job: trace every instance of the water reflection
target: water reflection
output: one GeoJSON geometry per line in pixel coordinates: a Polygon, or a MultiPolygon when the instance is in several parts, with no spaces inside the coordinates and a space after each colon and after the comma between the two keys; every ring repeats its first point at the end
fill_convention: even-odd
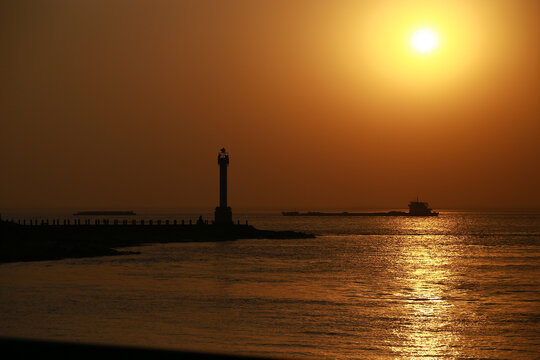
{"type": "Polygon", "coordinates": [[[409,237],[403,243],[401,255],[397,265],[401,270],[401,278],[402,290],[395,294],[402,308],[404,320],[401,327],[395,330],[395,335],[401,339],[402,343],[401,348],[392,348],[396,353],[409,358],[436,358],[456,355],[455,344],[459,343],[459,336],[454,330],[453,305],[448,299],[449,285],[455,277],[452,264],[454,254],[450,254],[446,251],[444,238],[440,236],[409,237]]]}
{"type": "MultiPolygon", "coordinates": [[[[445,358],[539,358],[538,343],[540,238],[540,217],[465,215],[443,215],[437,219],[357,219],[356,230],[342,218],[328,219],[328,225],[311,219],[313,229],[336,229],[337,234],[302,240],[244,240],[222,243],[157,244],[141,248],[139,255],[26,263],[2,264],[0,268],[0,314],[0,334],[7,336],[222,352],[290,358],[374,359],[445,358]]],[[[277,217],[273,228],[288,228],[286,217],[277,217]]]]}

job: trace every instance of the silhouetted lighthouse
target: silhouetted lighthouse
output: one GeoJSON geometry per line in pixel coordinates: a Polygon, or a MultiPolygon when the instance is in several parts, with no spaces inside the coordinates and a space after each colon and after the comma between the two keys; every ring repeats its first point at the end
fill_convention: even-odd
{"type": "Polygon", "coordinates": [[[218,155],[218,163],[220,167],[220,202],[219,206],[215,210],[215,224],[232,224],[232,213],[231,209],[227,204],[227,169],[229,162],[229,155],[223,147],[218,155]]]}

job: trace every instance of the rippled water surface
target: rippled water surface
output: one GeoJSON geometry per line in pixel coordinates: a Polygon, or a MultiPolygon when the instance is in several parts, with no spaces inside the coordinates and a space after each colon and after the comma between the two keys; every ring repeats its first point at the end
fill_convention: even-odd
{"type": "Polygon", "coordinates": [[[0,335],[4,336],[262,355],[293,358],[483,358],[540,359],[540,214],[520,214],[443,213],[437,218],[410,218],[390,217],[340,218],[284,217],[274,214],[239,214],[259,228],[304,230],[318,234],[318,238],[301,240],[245,240],[211,243],[158,244],[136,248],[142,254],[136,255],[8,264],[0,264],[0,335]]]}

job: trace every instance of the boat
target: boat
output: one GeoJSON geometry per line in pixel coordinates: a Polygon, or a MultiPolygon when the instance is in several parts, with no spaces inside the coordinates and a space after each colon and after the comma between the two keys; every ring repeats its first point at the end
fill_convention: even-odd
{"type": "Polygon", "coordinates": [[[315,212],[311,211],[302,213],[297,211],[282,212],[282,216],[406,216],[410,217],[437,216],[440,214],[432,210],[429,206],[427,202],[422,202],[417,199],[416,201],[411,201],[408,206],[410,211],[406,212],[400,211],[376,212],[315,212]]]}
{"type": "Polygon", "coordinates": [[[439,213],[432,210],[429,206],[427,202],[422,202],[418,201],[418,197],[416,201],[411,201],[408,206],[409,210],[408,215],[411,216],[437,216],[440,214],[439,213]]]}
{"type": "Polygon", "coordinates": [[[136,215],[136,213],[132,211],[82,211],[72,214],[75,216],[129,216],[136,215]]]}

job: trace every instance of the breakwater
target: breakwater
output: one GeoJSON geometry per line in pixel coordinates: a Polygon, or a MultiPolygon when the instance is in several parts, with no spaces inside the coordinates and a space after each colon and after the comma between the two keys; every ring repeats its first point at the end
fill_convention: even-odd
{"type": "Polygon", "coordinates": [[[196,222],[179,220],[122,220],[96,219],[92,221],[88,219],[64,220],[33,220],[27,221],[1,221],[0,262],[51,260],[69,258],[126,254],[131,252],[116,250],[119,248],[136,246],[146,244],[176,242],[219,241],[227,241],[239,239],[289,239],[314,237],[313,235],[292,231],[282,231],[260,230],[248,224],[213,224],[200,219],[196,222]]]}

